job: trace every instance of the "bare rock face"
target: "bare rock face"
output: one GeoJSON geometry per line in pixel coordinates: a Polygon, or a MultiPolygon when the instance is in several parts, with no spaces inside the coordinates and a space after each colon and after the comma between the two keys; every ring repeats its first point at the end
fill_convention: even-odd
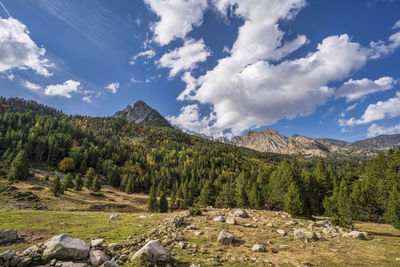
{"type": "Polygon", "coordinates": [[[84,241],[74,237],[67,234],[60,234],[62,235],[55,236],[51,238],[44,244],[46,248],[43,253],[43,258],[47,259],[70,260],[75,260],[84,259],[88,257],[90,249],[90,245],[85,242],[84,241]]]}
{"type": "Polygon", "coordinates": [[[16,230],[10,229],[6,230],[0,229],[0,244],[12,243],[18,240],[19,238],[19,237],[16,230]]]}
{"type": "Polygon", "coordinates": [[[150,240],[146,245],[136,252],[132,258],[132,262],[133,261],[137,259],[154,263],[163,262],[170,262],[171,260],[171,256],[170,251],[169,251],[163,247],[159,241],[155,240],[150,240]]]}

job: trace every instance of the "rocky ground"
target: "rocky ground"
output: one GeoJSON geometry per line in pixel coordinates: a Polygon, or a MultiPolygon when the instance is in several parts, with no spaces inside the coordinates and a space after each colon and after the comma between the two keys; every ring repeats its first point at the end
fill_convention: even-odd
{"type": "MultiPolygon", "coordinates": [[[[225,265],[236,266],[400,266],[400,232],[387,225],[367,224],[355,224],[356,230],[352,231],[331,225],[328,219],[318,219],[313,221],[292,219],[287,213],[266,211],[215,209],[210,207],[200,215],[191,215],[188,211],[164,215],[142,214],[112,214],[100,220],[107,220],[108,227],[115,227],[123,223],[140,230],[121,238],[119,241],[110,243],[112,236],[94,235],[90,238],[84,237],[75,231],[74,236],[60,233],[41,243],[32,244],[28,249],[12,249],[13,238],[18,241],[15,231],[0,232],[0,242],[6,245],[7,250],[0,255],[0,266],[37,266],[41,265],[54,266],[144,266],[148,265],[167,266],[221,266],[225,265]]],[[[45,215],[49,211],[30,211],[45,215]]],[[[70,232],[67,227],[65,232],[70,232]]]]}

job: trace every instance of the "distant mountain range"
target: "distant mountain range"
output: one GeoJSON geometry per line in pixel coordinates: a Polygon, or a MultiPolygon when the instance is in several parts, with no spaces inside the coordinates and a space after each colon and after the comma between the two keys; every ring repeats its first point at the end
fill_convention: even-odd
{"type": "MultiPolygon", "coordinates": [[[[386,151],[391,148],[396,148],[400,147],[400,134],[388,135],[383,135],[367,139],[354,142],[348,142],[326,138],[311,138],[303,136],[297,134],[287,137],[272,129],[266,129],[260,132],[250,131],[241,136],[234,137],[230,141],[223,137],[215,138],[201,134],[194,134],[205,139],[216,141],[223,143],[251,149],[262,152],[267,152],[292,155],[315,156],[326,156],[331,153],[345,154],[347,155],[364,154],[362,155],[376,154],[377,152],[386,151]]],[[[128,105],[124,110],[115,113],[112,117],[124,118],[132,122],[145,126],[172,127],[171,125],[162,115],[142,101],[138,101],[132,106],[128,105]]]]}
{"type": "Polygon", "coordinates": [[[133,106],[129,105],[123,110],[117,112],[112,116],[119,118],[124,118],[129,121],[145,126],[166,127],[172,127],[170,123],[157,111],[149,106],[144,102],[140,100],[136,102],[133,106]]]}

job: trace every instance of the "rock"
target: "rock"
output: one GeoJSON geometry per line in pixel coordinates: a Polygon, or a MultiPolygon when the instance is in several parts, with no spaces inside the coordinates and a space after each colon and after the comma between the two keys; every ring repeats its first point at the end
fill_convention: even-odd
{"type": "Polygon", "coordinates": [[[243,225],[244,227],[253,228],[257,228],[257,225],[249,224],[251,223],[247,223],[243,225]]]}
{"type": "Polygon", "coordinates": [[[118,247],[121,245],[118,243],[110,243],[108,246],[108,248],[113,249],[118,247]]]}
{"type": "Polygon", "coordinates": [[[221,216],[214,218],[213,221],[218,222],[225,222],[225,218],[221,216]]]}
{"type": "Polygon", "coordinates": [[[44,245],[46,248],[43,254],[43,258],[48,259],[57,259],[61,260],[76,259],[83,259],[87,258],[90,250],[90,246],[85,242],[79,239],[74,237],[67,234],[60,234],[62,235],[55,236],[48,240],[44,245]]]}
{"type": "Polygon", "coordinates": [[[197,231],[193,234],[196,236],[199,236],[204,234],[205,233],[201,231],[197,231]]]}
{"type": "Polygon", "coordinates": [[[19,238],[19,237],[16,230],[10,229],[6,230],[2,229],[0,229],[0,244],[12,243],[18,240],[19,238]]]}
{"type": "Polygon", "coordinates": [[[104,241],[104,239],[94,239],[96,240],[92,240],[90,245],[92,246],[90,247],[101,247],[103,245],[104,241]]]}
{"type": "Polygon", "coordinates": [[[64,267],[89,267],[91,266],[85,263],[81,263],[67,262],[63,262],[61,266],[64,267]]]}
{"type": "Polygon", "coordinates": [[[228,217],[226,221],[227,224],[236,225],[236,219],[232,217],[228,217]]]}
{"type": "Polygon", "coordinates": [[[9,265],[12,267],[17,266],[18,264],[21,260],[22,259],[18,256],[15,256],[10,260],[9,265]]]}
{"type": "Polygon", "coordinates": [[[132,261],[136,259],[140,259],[144,261],[148,261],[153,263],[162,262],[168,262],[171,260],[171,256],[169,251],[164,248],[159,241],[155,240],[149,240],[146,245],[136,252],[132,258],[132,261]]]}
{"type": "Polygon", "coordinates": [[[108,262],[104,262],[100,267],[119,267],[119,266],[116,262],[110,261],[106,261],[108,262]]]}
{"type": "Polygon", "coordinates": [[[16,252],[13,250],[8,250],[4,252],[5,253],[0,254],[0,259],[1,257],[4,261],[8,261],[9,260],[16,255],[16,252]]]}
{"type": "Polygon", "coordinates": [[[352,231],[348,233],[343,236],[354,238],[355,239],[366,240],[365,234],[362,232],[356,231],[352,231]]]}
{"type": "Polygon", "coordinates": [[[232,244],[234,241],[234,235],[229,232],[225,229],[221,231],[218,237],[217,241],[223,244],[228,245],[232,244]]]}
{"type": "Polygon", "coordinates": [[[280,248],[284,249],[288,247],[288,245],[280,245],[280,248]]]}
{"type": "Polygon", "coordinates": [[[33,259],[29,257],[25,257],[21,259],[17,265],[17,267],[26,267],[31,266],[32,260],[33,259]]]}
{"type": "Polygon", "coordinates": [[[318,240],[318,238],[315,232],[309,232],[304,229],[295,229],[294,232],[294,237],[297,239],[304,240],[308,239],[309,240],[313,239],[314,240],[318,240]]]}
{"type": "Polygon", "coordinates": [[[236,217],[245,218],[249,218],[249,216],[246,211],[242,209],[239,209],[235,211],[234,214],[236,217]]]}
{"type": "Polygon", "coordinates": [[[255,244],[254,246],[253,244],[252,251],[255,252],[265,252],[267,251],[265,247],[264,246],[259,244],[255,244]]]}
{"type": "Polygon", "coordinates": [[[286,234],[285,230],[280,229],[276,231],[278,232],[276,233],[279,233],[281,235],[285,235],[286,234]]]}
{"type": "Polygon", "coordinates": [[[269,227],[273,227],[275,226],[271,223],[268,223],[267,226],[269,227]]]}
{"type": "Polygon", "coordinates": [[[196,230],[197,229],[196,225],[190,225],[186,227],[186,229],[191,230],[196,230]]]}
{"type": "Polygon", "coordinates": [[[119,217],[119,215],[117,214],[113,214],[110,216],[110,220],[120,220],[119,217]]]}
{"type": "Polygon", "coordinates": [[[90,260],[92,265],[97,266],[98,266],[105,262],[110,260],[110,259],[103,251],[99,250],[93,250],[93,248],[90,252],[90,260]]]}
{"type": "Polygon", "coordinates": [[[186,244],[182,241],[178,243],[178,246],[183,249],[187,248],[186,247],[186,244]]]}

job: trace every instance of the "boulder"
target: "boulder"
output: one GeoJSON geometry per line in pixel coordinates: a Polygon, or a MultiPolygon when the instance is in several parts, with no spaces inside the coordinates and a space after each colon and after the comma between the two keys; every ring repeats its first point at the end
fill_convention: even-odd
{"type": "Polygon", "coordinates": [[[249,218],[249,216],[245,210],[243,209],[239,209],[235,211],[234,214],[236,217],[245,218],[249,218]]]}
{"type": "Polygon", "coordinates": [[[234,241],[234,235],[229,232],[225,229],[221,231],[218,237],[217,241],[223,244],[228,245],[232,244],[234,241]]]}
{"type": "Polygon", "coordinates": [[[193,234],[196,236],[199,236],[204,234],[205,233],[201,231],[197,231],[193,234]]]}
{"type": "Polygon", "coordinates": [[[91,266],[85,263],[81,263],[67,262],[63,262],[61,266],[64,267],[89,267],[91,266]]]}
{"type": "Polygon", "coordinates": [[[196,225],[190,225],[186,227],[186,229],[191,230],[196,230],[197,229],[196,225]]]}
{"type": "Polygon", "coordinates": [[[255,252],[265,252],[267,251],[265,247],[264,246],[259,244],[255,244],[254,246],[253,244],[252,251],[255,252]]]}
{"type": "Polygon", "coordinates": [[[67,234],[60,234],[62,235],[55,236],[49,239],[44,245],[46,248],[43,254],[43,258],[48,259],[70,260],[71,259],[83,259],[87,258],[90,250],[90,245],[83,241],[75,237],[71,236],[67,234]]]}
{"type": "Polygon", "coordinates": [[[16,230],[10,229],[6,230],[2,229],[0,229],[0,244],[12,243],[18,240],[19,238],[19,237],[16,230]]]}
{"type": "Polygon", "coordinates": [[[92,249],[90,252],[89,256],[90,258],[91,264],[95,266],[98,266],[105,262],[110,260],[110,259],[104,252],[100,250],[96,250],[92,249]]]}
{"type": "Polygon", "coordinates": [[[318,238],[315,232],[311,231],[307,231],[304,229],[295,229],[294,232],[294,236],[296,239],[305,240],[309,240],[313,239],[314,240],[318,240],[318,238]]]}
{"type": "Polygon", "coordinates": [[[225,222],[225,218],[221,216],[214,218],[213,221],[218,222],[225,222]]]}
{"type": "Polygon", "coordinates": [[[119,217],[119,215],[117,214],[113,214],[110,216],[110,220],[120,220],[119,217]]]}
{"type": "Polygon", "coordinates": [[[163,262],[167,262],[171,261],[171,256],[170,251],[169,251],[163,247],[159,241],[155,240],[150,240],[146,245],[136,252],[132,258],[132,261],[139,259],[144,261],[148,261],[154,263],[163,262]]]}
{"type": "Polygon", "coordinates": [[[100,267],[119,267],[119,266],[116,262],[112,261],[106,261],[108,262],[104,262],[100,267]]]}
{"type": "Polygon", "coordinates": [[[1,257],[4,261],[8,261],[9,260],[16,255],[16,252],[13,250],[8,250],[4,252],[5,253],[0,254],[0,259],[1,257]]]}
{"type": "Polygon", "coordinates": [[[285,230],[280,229],[276,231],[278,232],[276,233],[279,233],[281,235],[285,235],[286,234],[285,230]]]}
{"type": "Polygon", "coordinates": [[[227,224],[236,225],[236,219],[232,217],[228,217],[226,221],[227,224]]]}
{"type": "Polygon", "coordinates": [[[104,239],[94,239],[96,240],[92,240],[90,245],[92,246],[90,247],[101,247],[103,245],[104,241],[104,239]]]}
{"type": "Polygon", "coordinates": [[[20,267],[24,267],[33,266],[31,265],[32,261],[32,258],[28,257],[23,257],[25,258],[22,258],[19,262],[17,266],[20,267]]]}
{"type": "Polygon", "coordinates": [[[350,237],[355,239],[366,240],[365,234],[362,232],[356,231],[352,231],[344,235],[347,237],[350,237]]]}

